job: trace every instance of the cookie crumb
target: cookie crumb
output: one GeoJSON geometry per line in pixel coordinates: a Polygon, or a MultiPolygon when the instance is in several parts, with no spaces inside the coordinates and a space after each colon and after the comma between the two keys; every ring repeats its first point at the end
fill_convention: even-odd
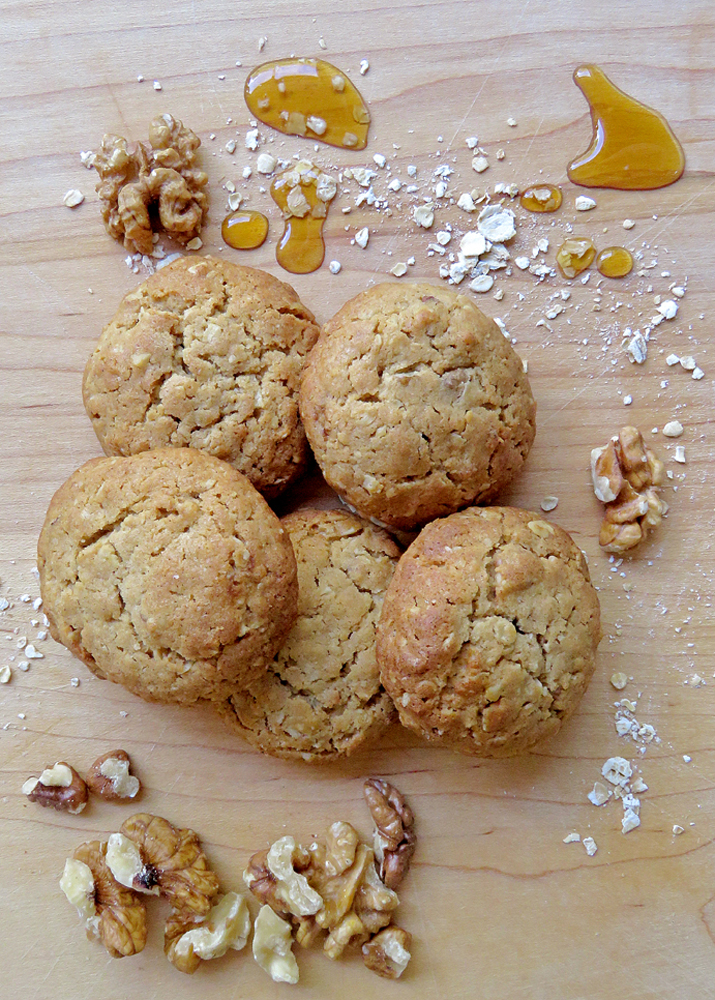
{"type": "Polygon", "coordinates": [[[623,690],[626,686],[628,682],[628,678],[626,674],[621,672],[616,672],[611,675],[610,682],[613,687],[617,690],[623,690]]]}
{"type": "Polygon", "coordinates": [[[567,844],[581,842],[581,838],[579,834],[575,832],[573,832],[566,835],[563,839],[563,843],[567,844]]]}
{"type": "Polygon", "coordinates": [[[585,837],[582,842],[588,856],[591,857],[595,855],[598,849],[595,840],[591,837],[585,837]]]}

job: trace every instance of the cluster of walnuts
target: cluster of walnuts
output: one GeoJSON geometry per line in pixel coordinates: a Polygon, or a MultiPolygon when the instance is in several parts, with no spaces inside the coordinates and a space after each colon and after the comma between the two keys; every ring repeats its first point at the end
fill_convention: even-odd
{"type": "MultiPolygon", "coordinates": [[[[399,902],[395,889],[406,872],[416,844],[413,815],[399,791],[380,778],[365,781],[365,795],[375,823],[374,848],[361,842],[355,829],[346,822],[332,823],[324,840],[305,849],[287,836],[251,858],[243,880],[262,905],[253,926],[252,955],[276,982],[298,982],[298,966],[292,951],[293,938],[305,948],[326,931],[324,950],[331,959],[339,958],[348,944],[360,945],[365,966],[383,977],[398,978],[409,961],[410,934],[393,923],[393,914],[399,902]]],[[[219,882],[193,830],[176,828],[162,817],[141,813],[130,816],[106,842],[93,841],[80,845],[66,862],[60,885],[69,901],[75,905],[90,937],[98,937],[112,957],[127,957],[143,951],[147,940],[146,895],[161,895],[172,907],[164,929],[164,954],[180,972],[193,974],[203,962],[245,947],[253,925],[245,896],[232,891],[220,896],[219,882]]]]}
{"type": "Polygon", "coordinates": [[[151,122],[148,143],[141,142],[131,143],[121,136],[106,134],[91,161],[100,178],[96,189],[100,198],[101,212],[107,231],[130,251],[150,255],[154,247],[154,229],[157,221],[165,232],[184,245],[198,235],[208,208],[208,199],[205,190],[209,176],[198,168],[196,151],[200,145],[200,140],[193,131],[167,113],[159,116],[151,122]]]}

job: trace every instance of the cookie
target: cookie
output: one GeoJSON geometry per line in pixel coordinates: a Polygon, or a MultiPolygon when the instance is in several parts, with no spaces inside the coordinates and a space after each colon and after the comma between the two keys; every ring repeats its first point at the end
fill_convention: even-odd
{"type": "Polygon", "coordinates": [[[375,631],[384,595],[401,552],[386,532],[343,510],[303,510],[287,515],[282,522],[291,539],[297,559],[299,586],[299,611],[295,625],[268,671],[243,690],[237,690],[219,710],[227,722],[257,748],[276,757],[314,761],[329,761],[346,756],[374,741],[395,714],[392,704],[380,683],[375,655],[375,631]]]}
{"type": "Polygon", "coordinates": [[[52,499],[38,543],[38,562],[42,600],[52,636],[84,661],[96,676],[117,682],[148,701],[188,703],[227,697],[237,684],[246,683],[264,671],[291,628],[297,612],[297,569],[290,541],[273,512],[247,479],[226,463],[193,449],[164,448],[129,457],[93,459],[74,472],[52,499]]]}
{"type": "Polygon", "coordinates": [[[186,257],[162,268],[124,298],[113,320],[105,328],[84,372],[83,401],[102,447],[107,455],[129,455],[164,446],[189,446],[227,461],[247,477],[263,495],[273,497],[302,472],[308,452],[298,412],[297,396],[302,365],[319,332],[312,313],[303,306],[293,288],[265,272],[212,258],[186,257]]]}
{"type": "Polygon", "coordinates": [[[351,299],[326,325],[305,366],[300,393],[301,416],[315,457],[328,483],[360,513],[405,531],[473,503],[487,503],[521,468],[535,435],[535,404],[522,363],[495,323],[465,297],[430,284],[380,284],[351,299]]]}
{"type": "Polygon", "coordinates": [[[566,532],[535,513],[507,507],[470,508],[427,525],[402,557],[386,595],[378,628],[377,652],[383,684],[395,702],[402,723],[431,741],[468,754],[491,757],[516,755],[557,732],[576,708],[593,673],[600,634],[599,604],[583,554],[566,532]]]}

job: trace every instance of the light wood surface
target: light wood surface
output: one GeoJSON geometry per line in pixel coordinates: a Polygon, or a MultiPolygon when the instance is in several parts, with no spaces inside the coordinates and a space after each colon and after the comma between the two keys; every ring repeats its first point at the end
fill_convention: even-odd
{"type": "MultiPolygon", "coordinates": [[[[152,907],[150,944],[139,957],[118,963],[85,938],[57,885],[65,858],[79,842],[115,830],[131,809],[95,802],[76,819],[40,809],[19,794],[24,778],[62,757],[84,771],[100,753],[120,745],[131,753],[145,788],[139,807],[198,830],[226,888],[238,888],[248,854],[288,831],[306,839],[339,817],[371,830],[361,796],[361,777],[386,775],[407,794],[417,816],[420,846],[403,893],[400,920],[414,935],[414,959],[401,983],[379,980],[356,957],[333,965],[319,953],[301,953],[298,998],[349,995],[460,1000],[704,999],[713,996],[715,967],[715,688],[713,439],[715,160],[715,13],[701,0],[672,3],[453,3],[203,2],[6,2],[0,13],[0,91],[2,95],[0,293],[0,593],[13,605],[0,615],[2,657],[15,671],[0,695],[0,973],[3,997],[113,1000],[117,997],[279,997],[289,988],[272,983],[245,952],[211,963],[192,978],[179,975],[162,957],[162,907],[152,907]],[[92,175],[80,164],[79,151],[95,147],[106,130],[141,139],[153,114],[169,110],[201,135],[213,201],[204,248],[219,253],[225,179],[241,182],[248,114],[241,94],[246,72],[258,61],[292,53],[324,56],[348,72],[370,104],[374,121],[364,155],[306,147],[326,168],[370,163],[373,152],[386,154],[401,179],[414,162],[422,195],[437,165],[450,163],[454,196],[479,184],[545,179],[564,184],[564,208],[549,219],[520,217],[515,253],[527,253],[546,234],[550,260],[569,223],[604,246],[621,242],[640,252],[648,274],[603,284],[600,309],[595,312],[597,275],[574,285],[562,316],[537,325],[567,282],[518,271],[497,279],[505,298],[478,297],[482,308],[503,318],[528,366],[539,408],[537,440],[525,470],[504,500],[533,509],[547,493],[560,498],[550,518],[568,529],[587,553],[602,602],[604,634],[595,677],[578,713],[561,735],[522,760],[485,763],[427,747],[395,727],[377,750],[338,766],[312,769],[263,758],[226,730],[210,711],[146,705],[117,687],[96,680],[52,640],[34,642],[45,655],[20,672],[17,639],[37,636],[40,613],[19,597],[38,597],[34,546],[51,495],[76,466],[100,452],[79,396],[83,365],[103,325],[138,278],[101,225],[92,175]],[[587,108],[570,75],[581,61],[596,62],[625,90],[663,111],[685,146],[687,174],[672,188],[646,193],[596,192],[597,210],[577,216],[564,167],[591,138],[587,108]],[[588,454],[626,421],[640,426],[675,474],[667,495],[672,510],[654,540],[615,571],[596,544],[600,510],[589,486],[588,454]],[[586,798],[606,758],[620,754],[636,761],[644,781],[640,828],[623,836],[618,802],[596,809],[586,798]],[[673,280],[687,287],[677,318],[655,329],[645,366],[631,366],[621,348],[622,329],[644,325],[673,280]],[[638,701],[636,717],[658,733],[645,752],[615,732],[613,671],[633,677],[623,694],[638,701]],[[687,465],[673,464],[673,443],[650,431],[676,416],[683,422],[687,465]],[[472,172],[465,138],[476,133],[491,154],[487,175],[472,172]],[[706,374],[700,382],[664,361],[669,353],[692,354],[706,374]],[[562,839],[573,830],[596,839],[596,856],[562,839]],[[70,187],[84,191],[87,201],[72,211],[61,202],[70,187]],[[240,144],[233,157],[223,147],[234,136],[240,144]]],[[[410,275],[437,283],[439,259],[426,256],[427,243],[448,223],[463,232],[470,220],[453,205],[441,210],[431,233],[415,230],[407,196],[391,196],[392,217],[364,208],[342,216],[356,186],[330,210],[326,256],[344,265],[335,277],[326,268],[292,282],[321,321],[368,283],[388,279],[393,263],[416,257],[410,275]],[[366,251],[349,243],[362,224],[372,231],[366,251]]],[[[285,277],[273,260],[279,220],[253,177],[248,205],[271,211],[270,244],[241,259],[285,277]]],[[[313,480],[298,487],[284,506],[327,495],[313,480]]],[[[269,149],[289,156],[307,144],[277,137],[269,149]]]]}

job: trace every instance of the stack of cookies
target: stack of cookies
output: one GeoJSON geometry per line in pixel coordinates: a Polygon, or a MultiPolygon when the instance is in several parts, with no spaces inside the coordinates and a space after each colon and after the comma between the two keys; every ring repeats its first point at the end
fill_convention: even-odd
{"type": "Polygon", "coordinates": [[[379,284],[351,300],[320,330],[292,288],[263,272],[206,257],[177,259],[126,296],[86,365],[83,399],[107,458],[94,459],[73,474],[52,500],[37,548],[42,595],[52,635],[83,660],[96,675],[122,684],[146,700],[183,703],[211,701],[228,724],[261,751],[286,759],[330,761],[371,745],[394,717],[430,740],[473,755],[496,756],[522,752],[556,731],[576,707],[591,675],[600,632],[598,603],[582,553],[563,530],[526,511],[486,506],[523,466],[535,434],[535,403],[521,362],[494,322],[463,296],[428,285],[379,284]],[[344,508],[298,510],[279,520],[268,503],[292,485],[305,469],[309,445],[328,484],[344,502],[344,508]],[[392,535],[415,538],[404,554],[392,535]]]}

